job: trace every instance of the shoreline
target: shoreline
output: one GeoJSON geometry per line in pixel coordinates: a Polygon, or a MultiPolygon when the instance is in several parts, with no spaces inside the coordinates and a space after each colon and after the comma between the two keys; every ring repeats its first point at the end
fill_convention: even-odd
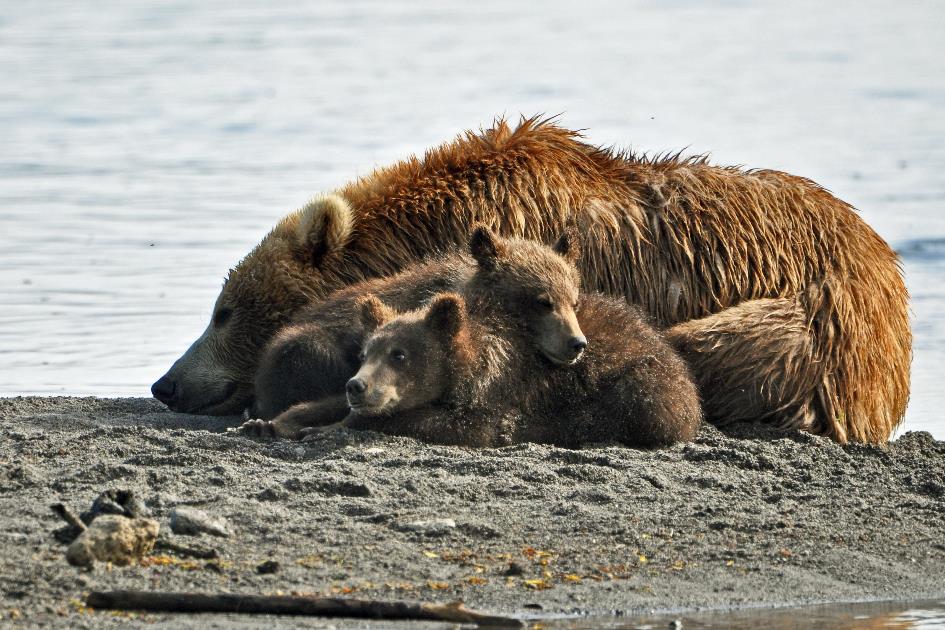
{"type": "MultiPolygon", "coordinates": [[[[14,397],[0,399],[0,487],[0,589],[4,620],[15,608],[26,622],[104,624],[120,620],[105,613],[90,613],[69,602],[89,591],[127,588],[264,593],[316,592],[327,595],[448,602],[462,597],[469,607],[506,614],[605,616],[780,608],[860,600],[897,601],[939,598],[945,591],[945,445],[923,432],[907,433],[885,447],[839,444],[800,432],[777,433],[760,426],[737,426],[724,432],[707,425],[694,442],[652,452],[609,446],[571,450],[532,444],[479,450],[429,445],[374,433],[340,432],[307,443],[256,440],[224,432],[240,420],[175,414],[149,398],[14,397]],[[176,506],[193,506],[228,520],[236,532],[229,538],[175,536],[174,540],[218,548],[220,561],[161,560],[161,564],[80,571],[64,562],[65,548],[50,536],[60,525],[47,506],[61,500],[80,512],[103,490],[134,489],[166,530],[168,513],[176,506]],[[255,567],[269,559],[280,563],[276,573],[259,574],[255,567]]],[[[197,625],[210,617],[148,615],[157,622],[197,625]]]]}

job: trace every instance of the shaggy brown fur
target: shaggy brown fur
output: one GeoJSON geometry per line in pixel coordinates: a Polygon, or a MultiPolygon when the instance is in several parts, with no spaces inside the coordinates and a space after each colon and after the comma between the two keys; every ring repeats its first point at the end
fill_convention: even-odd
{"type": "MultiPolygon", "coordinates": [[[[357,371],[359,353],[363,339],[363,331],[359,325],[357,300],[365,294],[375,294],[398,310],[415,309],[426,303],[437,293],[456,290],[465,285],[475,269],[475,263],[469,256],[455,255],[420,264],[394,276],[360,282],[333,293],[326,299],[303,311],[297,322],[280,330],[263,353],[255,381],[256,400],[251,414],[260,419],[272,419],[291,406],[301,402],[317,401],[330,396],[343,396],[345,383],[357,371]]],[[[347,413],[347,404],[342,404],[341,417],[347,413]]]]}
{"type": "MultiPolygon", "coordinates": [[[[425,442],[480,447],[505,445],[514,442],[522,414],[510,402],[507,391],[496,397],[500,383],[508,383],[510,371],[520,363],[508,339],[494,334],[476,318],[470,318],[462,296],[452,293],[439,295],[427,308],[400,314],[382,303],[376,296],[366,296],[360,303],[362,310],[361,322],[368,336],[365,344],[364,363],[351,380],[347,397],[352,410],[340,425],[359,430],[371,430],[418,439],[425,442]],[[394,394],[385,407],[358,403],[385,390],[394,394]],[[392,351],[403,353],[406,359],[395,363],[391,360],[392,351]],[[360,383],[362,388],[350,389],[352,383],[360,383]]],[[[334,427],[305,430],[303,434],[334,427]]]]}
{"type": "Polygon", "coordinates": [[[298,438],[301,428],[339,421],[347,412],[344,396],[345,382],[357,371],[364,332],[359,319],[359,299],[367,294],[376,295],[399,310],[417,309],[440,291],[460,291],[475,303],[484,302],[523,314],[523,327],[527,327],[530,343],[553,362],[568,364],[580,356],[586,341],[580,331],[574,311],[580,285],[580,277],[573,263],[577,255],[576,234],[567,229],[552,248],[522,239],[503,239],[481,225],[469,237],[470,254],[459,254],[413,267],[392,277],[361,282],[341,290],[303,312],[300,322],[280,331],[265,351],[256,377],[254,419],[243,424],[244,433],[298,438]]]}
{"type": "Polygon", "coordinates": [[[646,320],[639,309],[620,300],[596,294],[582,295],[577,311],[578,321],[589,342],[584,355],[574,366],[542,369],[540,356],[524,353],[531,360],[522,367],[522,377],[528,396],[522,403],[528,422],[519,428],[516,440],[546,442],[574,448],[587,443],[615,441],[638,447],[657,447],[694,439],[703,416],[699,394],[685,362],[646,320]]]}
{"type": "Polygon", "coordinates": [[[698,395],[684,362],[627,303],[594,294],[582,296],[578,316],[590,342],[585,356],[573,365],[554,365],[536,351],[525,325],[529,317],[480,304],[478,313],[470,317],[460,296],[450,293],[438,297],[427,309],[396,316],[375,298],[364,302],[365,329],[379,326],[366,342],[366,361],[351,383],[358,385],[347,395],[353,411],[341,424],[353,429],[370,429],[436,443],[476,446],[497,446],[524,441],[548,443],[575,448],[587,443],[618,441],[631,446],[656,447],[694,438],[701,416],[698,395]],[[384,405],[359,404],[373,396],[384,405]]]}
{"type": "MultiPolygon", "coordinates": [[[[227,325],[211,327],[154,387],[155,395],[177,409],[210,413],[238,412],[249,400],[253,373],[265,342],[308,302],[320,300],[330,291],[365,278],[387,275],[462,241],[471,222],[481,221],[502,233],[550,242],[569,219],[575,221],[586,239],[580,266],[586,288],[625,297],[642,308],[660,328],[709,317],[753,300],[769,300],[751,308],[797,302],[813,282],[822,284],[821,299],[805,303],[813,359],[793,364],[790,371],[764,363],[781,334],[761,315],[742,322],[763,327],[719,333],[712,319],[687,330],[687,348],[709,354],[693,360],[697,370],[719,370],[696,375],[705,388],[725,381],[745,364],[756,366],[774,393],[759,414],[768,417],[780,409],[807,409],[793,424],[838,440],[884,441],[902,419],[908,398],[911,341],[905,288],[895,252],[847,205],[810,180],[775,171],[711,166],[702,158],[646,157],[600,149],[581,142],[576,133],[531,118],[512,130],[503,120],[481,134],[470,133],[427,154],[377,171],[340,189],[337,194],[286,218],[232,271],[217,303],[216,313],[231,312],[227,325]]],[[[704,390],[709,418],[723,423],[730,410],[725,391],[704,390]]],[[[798,341],[794,329],[785,332],[783,355],[792,353],[798,341]]],[[[754,373],[747,382],[731,382],[735,396],[759,382],[754,373]]]]}
{"type": "Polygon", "coordinates": [[[426,308],[399,315],[372,295],[362,301],[362,323],[367,334],[363,364],[349,383],[347,397],[352,410],[342,424],[352,429],[368,429],[415,438],[426,442],[472,446],[491,446],[511,443],[514,438],[514,410],[496,407],[488,398],[512,361],[508,341],[496,336],[468,316],[463,298],[456,294],[441,294],[426,308]],[[383,404],[369,402],[372,397],[383,404]]]}

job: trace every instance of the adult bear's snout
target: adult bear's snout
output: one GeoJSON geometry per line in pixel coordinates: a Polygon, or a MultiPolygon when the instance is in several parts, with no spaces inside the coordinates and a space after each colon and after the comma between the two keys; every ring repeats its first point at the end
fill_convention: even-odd
{"type": "Polygon", "coordinates": [[[151,393],[155,398],[169,407],[176,401],[177,387],[176,381],[164,375],[151,386],[151,393]]]}
{"type": "Polygon", "coordinates": [[[582,336],[573,336],[569,341],[569,347],[576,355],[584,351],[587,347],[588,343],[586,337],[582,336]]]}

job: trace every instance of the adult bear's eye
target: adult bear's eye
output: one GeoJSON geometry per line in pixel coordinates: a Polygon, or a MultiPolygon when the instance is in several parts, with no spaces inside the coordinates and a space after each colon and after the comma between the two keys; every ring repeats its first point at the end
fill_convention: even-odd
{"type": "Polygon", "coordinates": [[[362,363],[366,360],[366,354],[363,350],[358,353],[358,361],[362,363]]]}
{"type": "Polygon", "coordinates": [[[545,308],[549,309],[553,308],[553,303],[549,298],[545,297],[541,297],[537,299],[537,303],[541,306],[545,308]]]}
{"type": "Polygon", "coordinates": [[[222,327],[229,319],[232,314],[232,309],[225,307],[221,307],[215,314],[213,318],[213,325],[216,327],[222,327]]]}
{"type": "Polygon", "coordinates": [[[403,362],[406,358],[406,354],[401,350],[393,350],[390,355],[392,360],[395,362],[403,362]]]}

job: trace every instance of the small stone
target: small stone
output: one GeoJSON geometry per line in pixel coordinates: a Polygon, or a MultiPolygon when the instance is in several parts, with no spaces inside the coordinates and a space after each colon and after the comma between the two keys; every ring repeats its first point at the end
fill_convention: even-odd
{"type": "Polygon", "coordinates": [[[447,518],[442,518],[438,519],[419,520],[406,523],[403,527],[404,530],[433,536],[446,534],[450,529],[456,528],[456,523],[453,519],[447,518]]]}
{"type": "Polygon", "coordinates": [[[668,627],[672,630],[680,630],[684,627],[681,619],[676,619],[668,623],[668,627]]]}
{"type": "Polygon", "coordinates": [[[117,515],[101,515],[69,546],[66,556],[69,563],[76,566],[91,567],[95,561],[111,562],[117,565],[127,565],[139,559],[151,550],[158,535],[160,527],[156,521],[142,518],[129,518],[117,515]]]}
{"type": "Polygon", "coordinates": [[[258,564],[255,571],[259,574],[272,574],[276,573],[280,570],[281,566],[279,562],[274,560],[268,560],[258,564]]]}
{"type": "Polygon", "coordinates": [[[509,576],[520,576],[524,574],[524,570],[518,563],[514,562],[510,562],[509,566],[504,573],[504,575],[509,576]]]}
{"type": "Polygon", "coordinates": [[[178,507],[171,511],[170,518],[170,527],[175,534],[184,535],[196,535],[204,533],[220,537],[227,537],[231,536],[229,523],[221,517],[215,517],[202,510],[184,507],[178,507]]]}

